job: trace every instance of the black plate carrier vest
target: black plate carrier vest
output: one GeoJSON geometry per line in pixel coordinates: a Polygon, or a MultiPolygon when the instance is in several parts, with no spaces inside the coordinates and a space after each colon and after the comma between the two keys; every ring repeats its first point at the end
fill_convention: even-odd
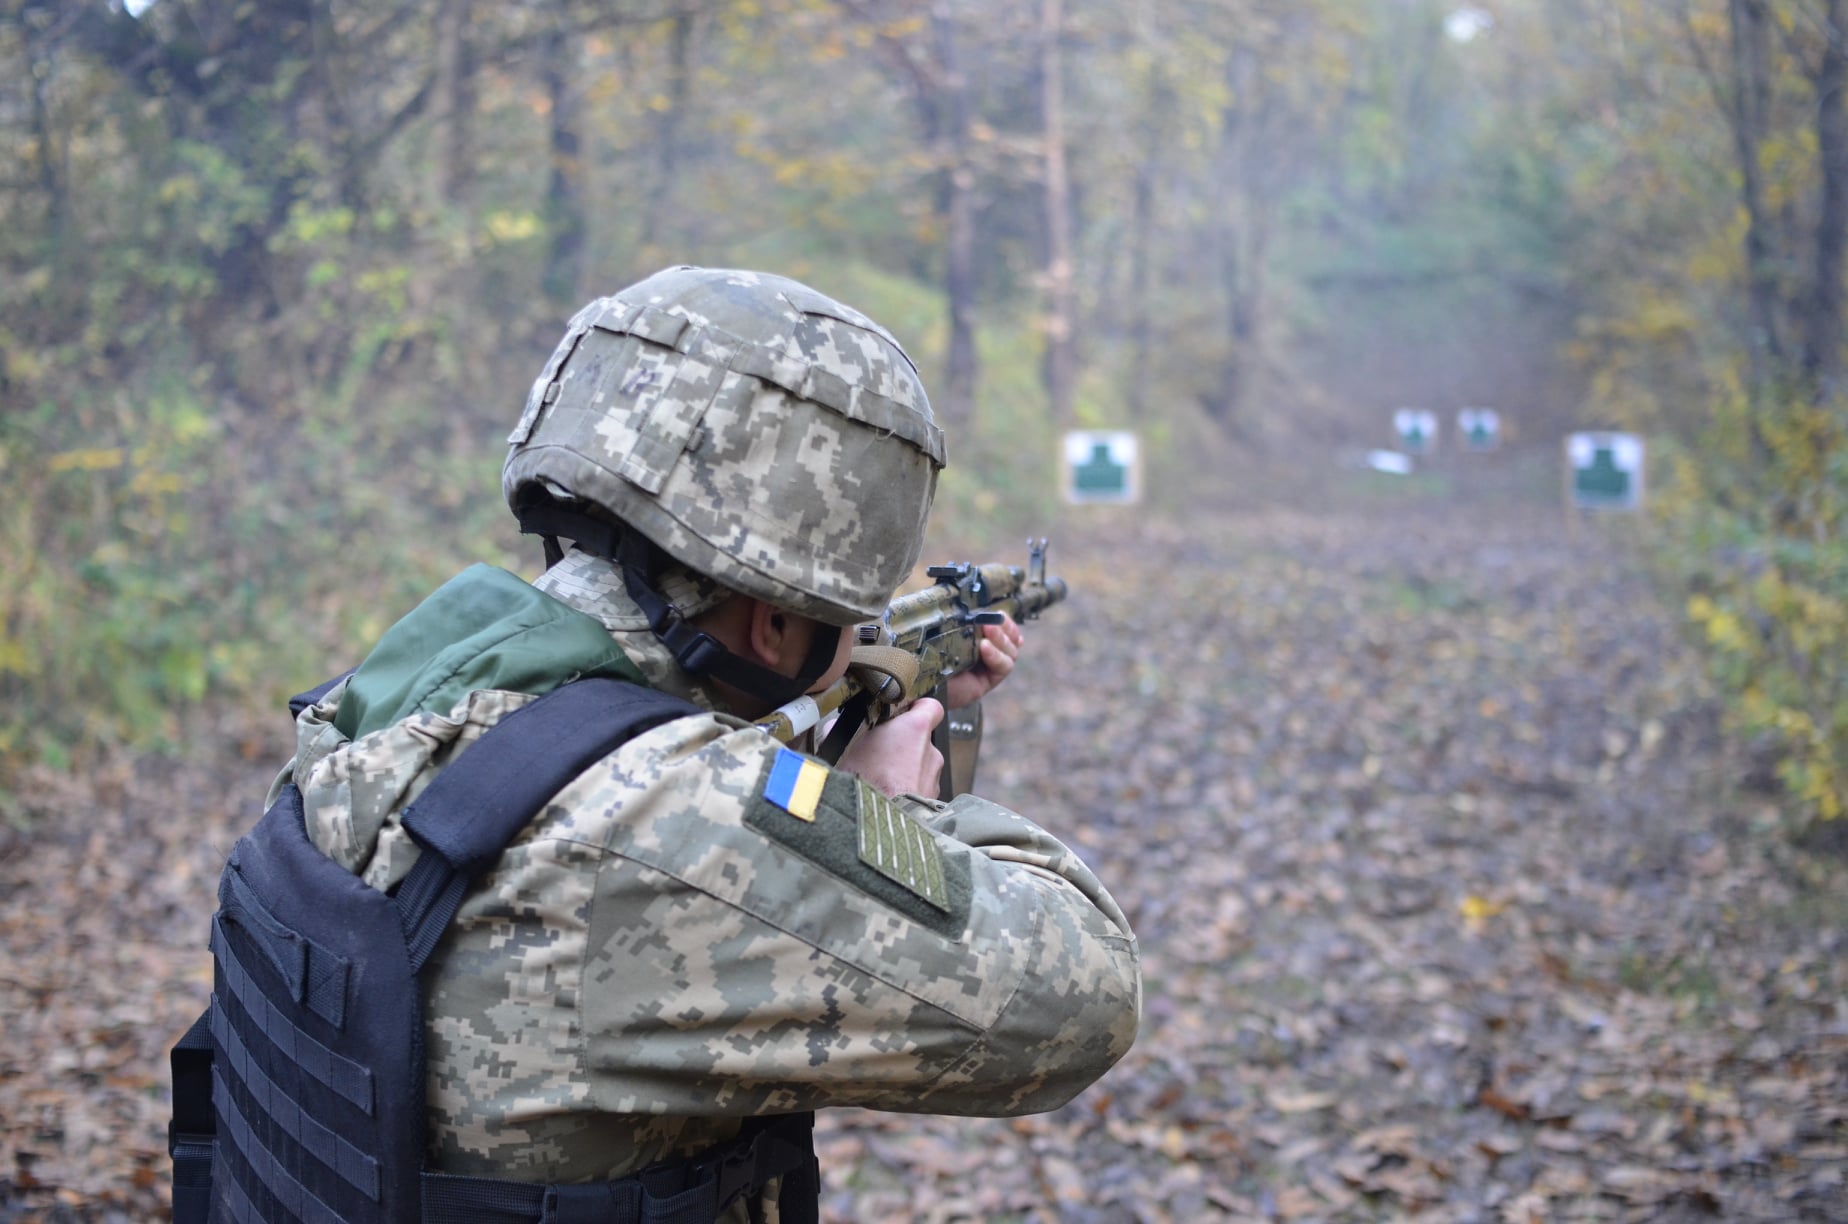
{"type": "MultiPolygon", "coordinates": [[[[211,936],[215,965],[213,1002],[173,1052],[174,1115],[170,1130],[176,1224],[259,1221],[525,1224],[708,1224],[733,1201],[781,1177],[779,1206],[785,1221],[815,1221],[820,1193],[810,1113],[747,1120],[737,1139],[613,1182],[551,1185],[447,1175],[426,1170],[424,1025],[418,976],[467,892],[538,810],[584,769],[637,734],[698,709],[676,697],[624,682],[592,677],[566,685],[508,715],[454,759],[401,816],[423,852],[393,894],[378,892],[322,854],[306,837],[300,794],[292,784],[234,849],[222,874],[211,936]]],[[[293,699],[296,713],[332,686],[293,699]]]]}

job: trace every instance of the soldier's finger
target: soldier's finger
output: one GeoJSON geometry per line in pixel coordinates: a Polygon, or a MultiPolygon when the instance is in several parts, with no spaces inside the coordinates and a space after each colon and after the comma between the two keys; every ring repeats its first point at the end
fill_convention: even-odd
{"type": "Polygon", "coordinates": [[[998,678],[1007,676],[1014,669],[1016,660],[1015,654],[1000,644],[990,640],[985,640],[981,643],[980,650],[983,665],[998,678]]]}
{"type": "Polygon", "coordinates": [[[1000,625],[992,627],[999,631],[995,636],[1009,645],[1016,653],[1024,641],[1024,630],[1018,622],[1010,617],[1000,625]]]}
{"type": "Polygon", "coordinates": [[[1018,651],[1018,644],[1014,635],[1018,633],[1018,628],[1011,620],[1007,622],[985,625],[978,645],[984,647],[991,645],[1011,653],[1018,651]]]}
{"type": "Polygon", "coordinates": [[[919,699],[900,717],[923,719],[926,734],[935,729],[945,716],[944,706],[934,698],[924,697],[919,699]]]}

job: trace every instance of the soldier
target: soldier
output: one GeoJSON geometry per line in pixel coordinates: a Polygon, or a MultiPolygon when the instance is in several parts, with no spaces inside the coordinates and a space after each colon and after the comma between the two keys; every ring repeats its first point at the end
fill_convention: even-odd
{"type": "MultiPolygon", "coordinates": [[[[502,489],[525,530],[544,537],[549,567],[533,584],[484,565],[463,572],[386,633],[358,670],[299,716],[297,754],[279,781],[299,787],[310,841],[374,889],[393,889],[420,853],[398,818],[438,771],[512,710],[581,675],[635,678],[699,707],[627,742],[578,776],[525,828],[466,899],[424,974],[430,1168],[449,1174],[559,1184],[608,1181],[710,1149],[762,1118],[836,1105],[981,1116],[1033,1113],[1059,1107],[1120,1059],[1136,1033],[1140,988],[1135,940],[1119,907],[1076,855],[1028,819],[971,795],[937,802],[936,701],[867,731],[835,767],[784,747],[747,721],[844,673],[853,624],[876,619],[916,562],[944,448],[916,371],[893,337],[863,315],[787,278],[675,267],[583,309],[545,367],[511,436],[502,489]],[[872,830],[901,841],[919,870],[893,872],[865,849],[872,830]]],[[[722,1210],[724,1220],[814,1219],[818,1185],[804,1172],[749,1186],[722,1210]]],[[[950,705],[976,699],[1011,671],[1022,637],[1013,623],[989,627],[980,667],[955,679],[950,705]]]]}

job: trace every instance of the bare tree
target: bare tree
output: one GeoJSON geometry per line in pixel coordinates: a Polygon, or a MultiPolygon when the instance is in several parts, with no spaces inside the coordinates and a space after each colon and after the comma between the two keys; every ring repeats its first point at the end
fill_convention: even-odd
{"type": "Polygon", "coordinates": [[[1044,379],[1054,422],[1065,423],[1072,420],[1076,375],[1071,198],[1066,159],[1066,132],[1061,45],[1064,24],[1062,0],[1041,0],[1041,84],[1046,242],[1045,288],[1046,299],[1044,379]]]}
{"type": "Polygon", "coordinates": [[[691,98],[692,70],[691,66],[696,13],[684,10],[671,18],[668,24],[668,86],[664,105],[655,115],[653,137],[654,163],[643,210],[638,241],[645,259],[653,263],[655,254],[667,240],[668,222],[684,152],[683,127],[691,98]]]}
{"type": "Polygon", "coordinates": [[[437,15],[435,109],[434,119],[440,134],[435,181],[438,200],[466,210],[471,198],[473,171],[473,125],[475,106],[475,55],[470,30],[473,14],[473,0],[444,0],[437,15]]]}
{"type": "Polygon", "coordinates": [[[976,255],[976,171],[971,149],[971,108],[968,81],[964,71],[956,15],[948,0],[940,0],[932,9],[931,26],[937,61],[937,72],[917,79],[921,82],[934,78],[936,87],[927,108],[936,113],[936,136],[942,170],[940,181],[940,210],[945,222],[945,288],[948,301],[949,335],[946,356],[943,416],[959,428],[973,421],[979,359],[975,343],[976,255]]]}
{"type": "Polygon", "coordinates": [[[1219,203],[1213,221],[1214,252],[1225,309],[1225,351],[1212,410],[1221,423],[1236,429],[1256,354],[1255,342],[1262,299],[1268,206],[1261,197],[1262,171],[1258,164],[1258,131],[1266,123],[1270,99],[1260,84],[1259,54],[1256,47],[1244,43],[1231,49],[1227,66],[1227,104],[1222,108],[1220,134],[1214,173],[1219,203]]]}
{"type": "Polygon", "coordinates": [[[553,27],[541,42],[539,73],[548,104],[549,128],[549,169],[545,203],[548,243],[542,286],[549,300],[567,310],[577,306],[582,261],[587,235],[583,182],[582,141],[582,95],[578,84],[577,39],[561,27],[553,27]]]}
{"type": "Polygon", "coordinates": [[[1827,400],[1843,393],[1844,264],[1848,246],[1848,96],[1848,0],[1827,0],[1823,21],[1823,50],[1813,77],[1816,106],[1815,128],[1821,173],[1820,203],[1816,225],[1813,283],[1806,312],[1806,326],[1801,368],[1806,381],[1827,400]]]}
{"type": "Polygon", "coordinates": [[[973,113],[957,0],[932,0],[925,29],[917,36],[900,36],[876,0],[835,0],[844,12],[875,33],[880,56],[910,95],[923,144],[935,169],[932,195],[935,211],[943,229],[943,280],[947,306],[948,337],[942,388],[935,400],[939,416],[957,430],[973,420],[978,368],[975,328],[977,285],[977,164],[973,146],[973,113]]]}
{"type": "Polygon", "coordinates": [[[1747,215],[1747,231],[1744,240],[1751,322],[1748,341],[1752,364],[1752,382],[1758,394],[1765,392],[1785,358],[1779,315],[1779,287],[1774,255],[1773,221],[1768,210],[1763,182],[1762,149],[1770,117],[1770,21],[1764,0],[1728,0],[1732,53],[1730,84],[1730,123],[1741,180],[1741,196],[1747,215]]]}

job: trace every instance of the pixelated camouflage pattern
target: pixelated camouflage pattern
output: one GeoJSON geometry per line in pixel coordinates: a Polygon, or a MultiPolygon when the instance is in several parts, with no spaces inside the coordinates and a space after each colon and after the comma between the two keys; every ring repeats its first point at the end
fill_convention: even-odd
{"type": "MultiPolygon", "coordinates": [[[[464,905],[425,977],[433,1162],[451,1172],[565,1182],[614,1177],[732,1136],[743,1116],[848,1104],[886,1110],[996,1116],[1054,1109],[1104,1073],[1135,1037],[1140,994],[1136,945],[1122,913],[1079,858],[1025,818],[970,795],[945,804],[904,796],[901,806],[930,829],[943,854],[968,856],[974,886],[969,926],[958,940],[923,927],[747,826],[744,817],[780,745],[747,723],[715,712],[672,721],[632,741],[582,774],[526,829],[464,905]]],[[[301,716],[293,771],[314,843],[377,887],[399,879],[418,853],[397,822],[403,806],[485,727],[531,698],[477,691],[445,716],[421,715],[348,743],[332,727],[337,691],[301,716]]],[[[647,676],[673,669],[606,561],[579,553],[543,581],[556,596],[603,620],[647,676]]]]}
{"type": "MultiPolygon", "coordinates": [[[[621,572],[605,559],[573,549],[559,563],[546,570],[533,584],[538,590],[592,616],[623,643],[624,653],[635,663],[649,685],[709,709],[716,707],[708,690],[680,668],[669,651],[661,647],[649,629],[646,616],[629,599],[621,572]]],[[[690,618],[718,604],[731,593],[715,583],[671,564],[656,576],[656,586],[663,597],[683,618],[690,618]]]]}
{"type": "Polygon", "coordinates": [[[745,271],[675,267],[580,310],[530,392],[503,471],[503,490],[511,505],[521,487],[535,483],[596,506],[637,529],[680,562],[733,588],[830,623],[848,625],[874,618],[915,564],[945,447],[916,370],[894,337],[865,316],[788,278],[745,271]]]}

